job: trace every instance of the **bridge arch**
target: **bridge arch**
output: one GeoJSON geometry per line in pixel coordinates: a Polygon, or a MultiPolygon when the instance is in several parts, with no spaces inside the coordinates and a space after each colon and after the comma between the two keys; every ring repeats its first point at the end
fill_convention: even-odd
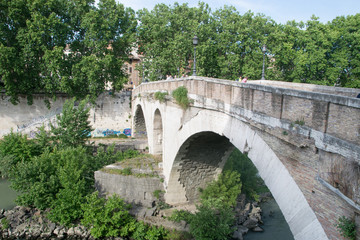
{"type": "MultiPolygon", "coordinates": [[[[227,138],[219,135],[213,132],[206,131],[197,133],[189,137],[181,146],[175,159],[169,181],[176,185],[180,184],[182,188],[180,195],[178,191],[174,197],[178,198],[182,194],[182,199],[186,199],[187,202],[195,202],[199,197],[199,188],[205,188],[208,183],[215,179],[220,174],[227,159],[234,148],[227,138]]],[[[173,185],[168,187],[173,188],[173,185]]]]}
{"type": "Polygon", "coordinates": [[[154,114],[153,127],[153,154],[162,154],[163,150],[162,148],[163,146],[162,142],[163,140],[163,127],[162,116],[159,109],[157,108],[154,114]]]}
{"type": "Polygon", "coordinates": [[[134,137],[139,138],[147,138],[147,132],[145,119],[143,110],[141,105],[139,103],[136,107],[136,108],[133,120],[134,132],[134,137]]]}
{"type": "MultiPolygon", "coordinates": [[[[167,157],[174,156],[166,161],[173,161],[171,169],[167,177],[167,192],[164,199],[171,204],[179,204],[196,200],[197,194],[186,188],[197,188],[202,186],[199,180],[199,176],[204,175],[203,180],[208,181],[215,178],[222,168],[225,163],[224,161],[235,146],[242,152],[246,152],[258,170],[260,175],[273,195],[290,227],[295,239],[328,239],[318,219],[306,200],[303,194],[286,168],[274,152],[256,132],[244,122],[238,118],[214,111],[208,110],[201,110],[186,122],[182,124],[181,129],[176,133],[180,143],[167,157]],[[205,152],[193,153],[197,149],[189,145],[193,145],[195,140],[199,140],[200,145],[218,146],[219,148],[216,154],[222,154],[221,158],[216,163],[213,169],[209,163],[203,169],[209,173],[199,173],[201,168],[194,169],[189,171],[191,161],[194,157],[204,154],[203,158],[214,156],[214,151],[207,154],[205,152]],[[221,143],[217,145],[210,145],[206,140],[206,136],[221,143]],[[192,174],[184,175],[184,168],[192,174]],[[193,185],[198,183],[198,187],[193,185]],[[223,143],[223,148],[220,147],[223,143]]],[[[194,164],[199,166],[204,162],[199,161],[194,164]]]]}

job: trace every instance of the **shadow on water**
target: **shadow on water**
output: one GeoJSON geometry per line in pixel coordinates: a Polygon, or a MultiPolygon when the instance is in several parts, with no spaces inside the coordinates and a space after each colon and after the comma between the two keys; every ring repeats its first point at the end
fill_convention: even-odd
{"type": "Polygon", "coordinates": [[[294,238],[286,221],[279,207],[274,199],[271,199],[267,201],[260,204],[262,211],[262,219],[264,224],[260,227],[264,229],[264,232],[252,232],[251,230],[244,236],[244,240],[268,240],[272,239],[285,240],[293,240],[294,238]]]}
{"type": "Polygon", "coordinates": [[[16,198],[17,194],[14,190],[10,188],[10,182],[4,179],[0,179],[0,209],[7,209],[5,210],[11,209],[16,205],[14,201],[16,198]]]}

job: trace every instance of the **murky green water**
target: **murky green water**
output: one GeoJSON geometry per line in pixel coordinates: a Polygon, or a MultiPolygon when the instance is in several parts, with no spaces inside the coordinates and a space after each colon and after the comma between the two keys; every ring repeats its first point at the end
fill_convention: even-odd
{"type": "Polygon", "coordinates": [[[15,191],[10,188],[10,182],[6,181],[8,180],[2,179],[0,177],[0,209],[10,209],[14,207],[15,206],[15,202],[14,201],[17,195],[15,191]]]}
{"type": "Polygon", "coordinates": [[[279,207],[274,199],[270,200],[260,204],[262,211],[262,219],[264,224],[260,226],[265,232],[252,232],[251,230],[244,236],[244,240],[293,240],[294,238],[286,221],[279,207]]]}

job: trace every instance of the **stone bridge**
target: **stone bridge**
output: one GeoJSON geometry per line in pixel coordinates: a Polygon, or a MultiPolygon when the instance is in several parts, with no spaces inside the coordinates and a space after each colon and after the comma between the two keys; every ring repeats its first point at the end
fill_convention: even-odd
{"type": "Polygon", "coordinates": [[[356,96],[360,90],[270,81],[250,81],[246,83],[200,77],[170,80],[142,84],[133,90],[132,101],[133,127],[136,137],[147,137],[150,154],[162,154],[166,190],[165,199],[167,203],[178,204],[197,201],[198,195],[198,187],[203,187],[221,172],[227,158],[234,148],[246,153],[258,169],[260,175],[273,195],[290,227],[295,239],[311,240],[316,239],[342,239],[334,226],[340,216],[345,216],[356,220],[359,227],[360,179],[360,101],[356,96]],[[184,109],[179,106],[170,94],[180,86],[186,87],[191,104],[189,108],[184,109]],[[164,101],[155,100],[154,94],[160,92],[169,92],[164,101]]]}

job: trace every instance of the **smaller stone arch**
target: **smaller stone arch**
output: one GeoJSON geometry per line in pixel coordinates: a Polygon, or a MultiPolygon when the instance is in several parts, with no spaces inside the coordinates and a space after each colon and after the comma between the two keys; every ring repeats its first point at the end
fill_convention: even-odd
{"type": "Polygon", "coordinates": [[[163,128],[162,117],[159,109],[156,109],[155,113],[154,113],[153,132],[153,154],[162,154],[163,152],[163,128]]]}
{"type": "Polygon", "coordinates": [[[134,137],[142,139],[147,138],[147,132],[145,119],[144,114],[142,108],[140,104],[139,103],[136,107],[136,109],[134,117],[134,133],[133,135],[134,137]]]}

